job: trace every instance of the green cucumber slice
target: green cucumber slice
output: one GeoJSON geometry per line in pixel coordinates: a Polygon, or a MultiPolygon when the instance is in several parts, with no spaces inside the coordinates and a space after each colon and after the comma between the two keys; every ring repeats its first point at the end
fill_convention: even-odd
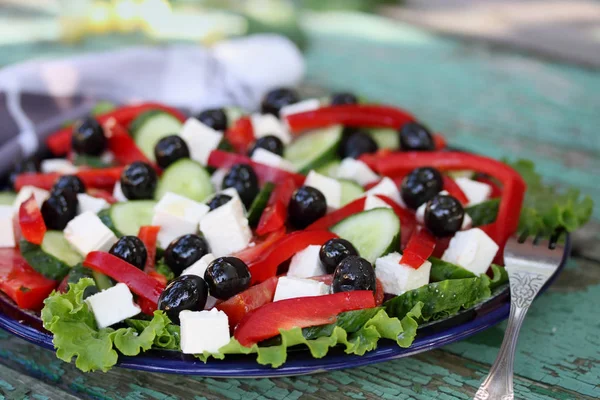
{"type": "Polygon", "coordinates": [[[390,149],[395,150],[400,148],[399,134],[398,131],[390,128],[374,128],[368,130],[369,135],[374,139],[380,149],[390,149]]]}
{"type": "Polygon", "coordinates": [[[151,161],[155,161],[154,149],[157,142],[162,138],[166,136],[178,134],[182,127],[182,123],[176,118],[170,114],[159,110],[153,110],[142,113],[130,124],[130,131],[136,143],[140,149],[151,161]]]}
{"type": "Polygon", "coordinates": [[[7,191],[2,191],[4,192],[0,192],[0,205],[13,205],[16,198],[16,193],[7,191]]]}
{"type": "Polygon", "coordinates": [[[338,169],[341,163],[340,159],[335,159],[330,161],[315,169],[315,171],[321,174],[329,177],[336,178],[338,169]]]}
{"type": "Polygon", "coordinates": [[[99,212],[98,216],[102,222],[118,236],[132,235],[137,236],[140,226],[151,225],[152,220],[154,213],[154,207],[157,203],[152,200],[131,200],[126,202],[118,203],[113,204],[110,208],[99,212]]]}
{"type": "Polygon", "coordinates": [[[215,192],[210,179],[210,176],[206,169],[199,164],[189,159],[181,159],[165,169],[156,189],[155,198],[159,201],[165,193],[172,192],[186,197],[195,201],[202,202],[215,192]]]}
{"type": "Polygon", "coordinates": [[[386,208],[378,208],[351,215],[332,227],[331,231],[340,237],[349,241],[353,244],[358,251],[360,256],[372,263],[378,258],[386,254],[397,250],[400,233],[400,222],[393,210],[386,208]]]}
{"type": "Polygon", "coordinates": [[[284,154],[284,158],[290,161],[298,172],[303,173],[307,173],[311,170],[319,167],[336,158],[339,144],[342,138],[342,126],[337,125],[329,127],[311,131],[299,137],[286,148],[284,154]]]}
{"type": "Polygon", "coordinates": [[[342,207],[360,197],[365,193],[362,187],[356,183],[348,180],[341,179],[337,181],[339,181],[341,185],[341,205],[342,207]]]}
{"type": "Polygon", "coordinates": [[[115,282],[109,277],[108,276],[96,271],[92,271],[92,276],[99,290],[105,290],[115,285],[115,282]]]}
{"type": "Polygon", "coordinates": [[[21,240],[20,245],[21,254],[25,259],[34,269],[50,279],[56,280],[60,280],[66,276],[71,268],[82,261],[83,257],[72,248],[61,231],[47,231],[44,237],[42,244],[38,246],[25,240],[21,240]]]}
{"type": "Polygon", "coordinates": [[[267,181],[255,198],[252,203],[248,212],[248,219],[249,225],[253,227],[257,225],[263,212],[266,207],[272,192],[276,186],[272,183],[267,181]]]}

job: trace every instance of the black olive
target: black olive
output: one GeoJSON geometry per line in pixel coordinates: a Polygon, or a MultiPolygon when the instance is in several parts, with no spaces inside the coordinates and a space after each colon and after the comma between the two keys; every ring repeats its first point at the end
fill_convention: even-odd
{"type": "Polygon", "coordinates": [[[332,287],[333,293],[353,291],[356,290],[367,290],[376,291],[376,280],[375,271],[371,263],[364,259],[358,256],[348,256],[336,267],[333,278],[332,287]]]}
{"type": "Polygon", "coordinates": [[[207,283],[209,288],[210,294],[218,299],[225,300],[243,291],[249,287],[251,278],[248,267],[243,261],[235,257],[220,257],[210,263],[204,275],[204,279],[207,283]]]}
{"type": "Polygon", "coordinates": [[[332,94],[331,99],[331,105],[333,105],[357,104],[358,100],[356,96],[352,93],[346,92],[340,92],[332,94]]]}
{"type": "Polygon", "coordinates": [[[378,150],[378,146],[374,139],[363,130],[354,128],[344,128],[344,135],[341,143],[339,149],[340,156],[343,158],[351,157],[356,159],[361,155],[367,153],[373,153],[378,150]]]}
{"type": "Polygon", "coordinates": [[[404,179],[401,186],[401,196],[405,204],[411,208],[416,209],[431,199],[441,191],[443,187],[443,178],[441,173],[436,169],[429,167],[423,167],[421,168],[417,168],[410,172],[404,179]]]}
{"type": "Polygon", "coordinates": [[[328,274],[332,274],[340,263],[342,261],[349,256],[359,256],[358,252],[354,246],[347,240],[339,238],[329,239],[325,244],[322,245],[319,253],[319,257],[328,274]]]}
{"type": "Polygon", "coordinates": [[[56,193],[70,192],[74,194],[85,193],[86,189],[85,185],[82,180],[78,177],[74,175],[63,175],[56,181],[51,190],[51,193],[58,194],[56,193]]]}
{"type": "Polygon", "coordinates": [[[75,152],[82,154],[95,155],[100,155],[105,151],[107,144],[107,140],[104,134],[104,130],[98,121],[92,117],[88,117],[73,126],[72,145],[75,152]]]}
{"type": "Polygon", "coordinates": [[[296,91],[292,89],[288,88],[280,88],[269,91],[265,96],[262,101],[261,106],[261,110],[263,114],[272,114],[278,117],[281,108],[288,105],[292,104],[297,103],[300,99],[296,91]]]}
{"type": "Polygon", "coordinates": [[[48,199],[46,199],[42,205],[41,210],[44,222],[47,228],[51,230],[62,230],[66,227],[67,223],[77,215],[78,202],[76,194],[68,191],[66,192],[51,194],[48,199]]]}
{"type": "Polygon", "coordinates": [[[437,237],[444,237],[451,236],[461,229],[465,214],[464,209],[459,201],[454,197],[446,195],[437,195],[427,203],[425,211],[424,222],[425,226],[431,233],[437,237]]]}
{"type": "Polygon", "coordinates": [[[228,126],[228,119],[224,109],[220,108],[212,109],[205,110],[198,114],[196,118],[201,122],[215,130],[220,131],[225,131],[228,126]]]}
{"type": "Polygon", "coordinates": [[[123,236],[110,248],[109,253],[116,256],[143,271],[147,258],[147,250],[143,242],[137,236],[123,236]]]}
{"type": "Polygon", "coordinates": [[[124,170],[121,176],[121,189],[126,198],[130,200],[152,199],[157,183],[157,175],[154,169],[149,165],[139,160],[128,165],[124,170]]]}
{"type": "Polygon", "coordinates": [[[171,321],[175,324],[180,325],[179,313],[184,310],[197,311],[203,310],[206,304],[208,293],[208,287],[204,279],[196,275],[191,274],[181,276],[170,282],[160,296],[158,302],[158,309],[164,311],[171,321]]]}
{"type": "Polygon", "coordinates": [[[235,188],[247,209],[249,208],[259,191],[258,179],[255,172],[250,165],[244,164],[235,164],[225,176],[222,183],[222,189],[231,188],[235,188]]]}
{"type": "Polygon", "coordinates": [[[267,135],[257,139],[255,143],[249,152],[249,156],[252,156],[254,152],[257,148],[261,148],[278,155],[283,157],[284,145],[280,138],[271,135],[267,135]]]}
{"type": "Polygon", "coordinates": [[[406,151],[431,151],[435,150],[435,144],[432,136],[429,130],[423,125],[417,122],[408,122],[401,127],[399,131],[400,139],[400,149],[406,151]]]}
{"type": "Polygon", "coordinates": [[[11,172],[9,173],[8,180],[10,187],[14,189],[15,182],[18,176],[23,173],[32,172],[39,172],[39,162],[34,158],[30,158],[21,161],[16,164],[11,172]]]}
{"type": "Polygon", "coordinates": [[[175,275],[179,276],[183,270],[190,266],[205,255],[209,253],[209,248],[208,244],[204,238],[195,234],[186,234],[174,240],[170,243],[165,251],[164,256],[165,263],[169,266],[175,275]]]}
{"type": "Polygon", "coordinates": [[[327,210],[327,204],[326,199],[322,192],[315,188],[308,186],[302,186],[294,192],[288,206],[289,221],[296,229],[303,229],[326,214],[327,210]]]}
{"type": "Polygon", "coordinates": [[[221,193],[216,195],[209,201],[208,205],[211,211],[225,204],[231,200],[232,198],[231,196],[224,194],[221,193]]]}
{"type": "Polygon", "coordinates": [[[190,155],[188,147],[185,141],[179,135],[172,135],[161,138],[155,146],[154,152],[157,163],[162,169],[166,168],[177,160],[184,158],[189,158],[190,155]]]}

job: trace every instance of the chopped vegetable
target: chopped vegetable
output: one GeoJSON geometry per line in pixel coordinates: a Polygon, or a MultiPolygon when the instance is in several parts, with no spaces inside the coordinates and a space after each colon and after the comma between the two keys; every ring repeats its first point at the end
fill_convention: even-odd
{"type": "Polygon", "coordinates": [[[43,241],[46,230],[46,226],[40,210],[35,199],[33,193],[27,200],[20,205],[19,212],[19,224],[23,237],[28,241],[34,244],[40,245],[43,241]]]}

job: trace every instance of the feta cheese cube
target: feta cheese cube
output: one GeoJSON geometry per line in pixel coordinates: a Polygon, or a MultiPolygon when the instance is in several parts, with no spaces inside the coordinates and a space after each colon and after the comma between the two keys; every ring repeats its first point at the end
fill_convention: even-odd
{"type": "Polygon", "coordinates": [[[103,224],[99,217],[92,212],[88,211],[78,215],[68,223],[64,230],[65,239],[81,254],[85,256],[92,251],[109,251],[110,247],[117,241],[117,238],[111,230],[103,224]]]}
{"type": "Polygon", "coordinates": [[[78,210],[79,214],[86,212],[91,212],[96,214],[102,210],[109,208],[110,204],[105,200],[101,198],[94,197],[84,193],[77,193],[78,205],[78,210]]]}
{"type": "Polygon", "coordinates": [[[400,192],[393,180],[388,177],[384,177],[379,183],[367,191],[365,195],[377,195],[375,194],[383,195],[390,198],[402,207],[406,208],[406,206],[402,200],[400,194],[400,192]]]}
{"type": "Polygon", "coordinates": [[[200,223],[200,230],[208,242],[212,252],[215,257],[222,257],[243,249],[248,246],[252,237],[252,233],[249,227],[247,218],[245,216],[244,207],[239,197],[233,197],[231,200],[222,206],[211,211],[203,217],[200,223]]]}
{"type": "Polygon", "coordinates": [[[478,228],[474,228],[465,231],[457,232],[450,242],[448,247],[442,256],[442,260],[458,265],[468,270],[477,275],[485,273],[491,264],[499,249],[499,247],[485,232],[478,228]]]}
{"type": "Polygon", "coordinates": [[[117,201],[118,202],[125,202],[129,200],[127,198],[122,191],[121,184],[119,180],[115,185],[113,189],[113,196],[117,201]]]}
{"type": "Polygon", "coordinates": [[[270,135],[278,137],[285,145],[291,144],[292,139],[291,135],[286,127],[282,124],[278,118],[271,114],[251,114],[251,122],[255,138],[259,138],[270,135]]]}
{"type": "Polygon", "coordinates": [[[62,174],[73,174],[77,172],[78,168],[71,163],[68,159],[57,158],[59,159],[47,159],[42,161],[40,165],[41,172],[45,173],[49,173],[56,172],[62,174]]]}
{"type": "Polygon", "coordinates": [[[85,300],[94,315],[98,328],[105,328],[129,318],[133,317],[141,312],[140,307],[135,304],[133,300],[133,296],[129,288],[123,283],[119,283],[114,286],[89,297],[85,300]]]}
{"type": "Polygon", "coordinates": [[[303,297],[319,296],[329,294],[329,286],[322,282],[310,279],[291,277],[279,277],[273,301],[277,301],[294,298],[303,297]]]}
{"type": "Polygon", "coordinates": [[[379,176],[374,172],[362,161],[351,158],[344,158],[342,161],[337,170],[337,178],[351,180],[362,186],[364,186],[379,180],[379,176]]]}
{"type": "Polygon", "coordinates": [[[6,205],[0,205],[0,248],[14,248],[16,244],[15,241],[14,229],[13,220],[13,207],[6,205]]]}
{"type": "Polygon", "coordinates": [[[262,164],[274,167],[280,169],[290,171],[295,171],[293,164],[289,161],[278,155],[262,148],[256,148],[253,153],[251,159],[256,162],[262,164]]]}
{"type": "Polygon", "coordinates": [[[43,203],[49,196],[49,191],[32,186],[26,185],[28,186],[23,186],[17,195],[13,204],[13,212],[18,213],[21,204],[30,198],[32,194],[33,194],[37,204],[40,209],[43,203]]]}
{"type": "Polygon", "coordinates": [[[391,206],[384,201],[378,197],[374,195],[370,195],[366,196],[364,209],[365,211],[377,208],[392,208],[391,206]]]}
{"type": "Polygon", "coordinates": [[[222,187],[222,183],[224,178],[228,172],[229,170],[226,168],[219,168],[213,172],[210,179],[215,191],[220,191],[222,187]]]}
{"type": "Polygon", "coordinates": [[[340,182],[333,178],[328,177],[311,170],[307,176],[304,183],[305,186],[309,186],[319,190],[325,197],[328,208],[333,209],[339,208],[341,204],[341,190],[342,190],[340,182]]]}
{"type": "Polygon", "coordinates": [[[199,203],[180,195],[171,192],[167,192],[154,207],[154,215],[152,221],[152,225],[161,226],[157,238],[157,240],[161,248],[166,248],[170,242],[179,237],[186,234],[197,234],[199,221],[209,212],[209,207],[205,204],[199,203]]]}
{"type": "Polygon", "coordinates": [[[187,144],[190,154],[191,159],[205,166],[207,163],[210,153],[217,148],[223,137],[223,133],[215,130],[194,118],[188,118],[184,124],[179,135],[187,144]]]}
{"type": "Polygon", "coordinates": [[[396,252],[387,255],[376,260],[376,275],[382,284],[385,293],[399,295],[407,291],[415,289],[425,285],[429,283],[429,278],[431,267],[431,262],[425,261],[417,270],[410,266],[403,264],[399,264],[402,256],[396,252]]]}
{"type": "Polygon", "coordinates": [[[212,253],[208,253],[202,257],[182,272],[181,275],[195,275],[204,278],[204,274],[210,263],[216,259],[216,258],[212,253]]]}
{"type": "Polygon", "coordinates": [[[281,119],[283,119],[289,115],[306,112],[313,111],[320,107],[320,100],[315,98],[311,99],[308,99],[282,107],[279,113],[281,119]]]}
{"type": "Polygon", "coordinates": [[[486,200],[490,197],[492,191],[492,187],[485,183],[476,181],[468,178],[463,177],[459,177],[455,179],[456,183],[464,193],[468,200],[468,205],[472,205],[480,203],[486,200]]]}
{"type": "Polygon", "coordinates": [[[185,310],[180,312],[181,339],[180,343],[181,351],[186,354],[200,354],[204,352],[217,353],[219,349],[230,342],[229,324],[227,315],[222,311],[212,309],[208,311],[193,311],[185,310]]]}
{"type": "Polygon", "coordinates": [[[287,276],[302,278],[305,278],[327,274],[326,271],[321,262],[319,256],[321,246],[317,245],[310,245],[293,256],[291,260],[287,276]]]}

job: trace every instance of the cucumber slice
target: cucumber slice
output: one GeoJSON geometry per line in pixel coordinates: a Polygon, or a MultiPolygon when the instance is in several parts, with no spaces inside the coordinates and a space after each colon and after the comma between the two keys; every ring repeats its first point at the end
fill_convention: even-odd
{"type": "Polygon", "coordinates": [[[186,197],[195,201],[202,202],[215,192],[210,179],[210,176],[206,169],[199,164],[189,159],[181,159],[165,169],[156,189],[155,198],[159,201],[165,193],[172,192],[186,197]]]}
{"type": "Polygon", "coordinates": [[[341,183],[341,206],[344,206],[360,197],[365,193],[362,187],[356,183],[352,181],[340,179],[341,180],[337,180],[341,183]]]}
{"type": "Polygon", "coordinates": [[[260,191],[255,198],[252,203],[248,212],[248,219],[249,225],[253,227],[257,225],[263,212],[266,207],[272,192],[274,190],[275,186],[272,182],[267,182],[260,191]]]}
{"type": "Polygon", "coordinates": [[[13,205],[16,198],[16,193],[7,191],[2,191],[4,192],[0,192],[0,205],[13,205]]]}
{"type": "Polygon", "coordinates": [[[358,251],[360,256],[372,263],[379,257],[398,249],[400,233],[400,222],[393,210],[385,208],[378,208],[351,215],[332,227],[331,231],[341,237],[349,241],[355,246],[358,251]]]}
{"type": "Polygon", "coordinates": [[[228,127],[231,127],[235,122],[236,121],[247,113],[242,109],[238,107],[224,107],[224,111],[227,118],[227,123],[228,127]]]}
{"type": "Polygon", "coordinates": [[[399,134],[396,130],[389,128],[374,128],[368,130],[369,135],[374,139],[380,149],[390,149],[395,150],[400,148],[399,134]]]}
{"type": "Polygon", "coordinates": [[[34,269],[50,279],[56,280],[60,280],[66,276],[71,268],[82,261],[83,257],[72,248],[65,238],[61,231],[47,231],[40,246],[30,243],[25,240],[21,240],[20,244],[21,254],[34,269]]]}
{"type": "Polygon", "coordinates": [[[109,209],[101,211],[98,215],[102,222],[114,232],[118,236],[130,235],[137,236],[140,226],[151,225],[152,220],[154,213],[154,207],[157,202],[150,200],[133,200],[125,202],[113,204],[109,209]]]}
{"type": "Polygon", "coordinates": [[[140,149],[151,161],[155,161],[154,150],[156,143],[163,137],[180,133],[182,124],[177,118],[163,111],[157,110],[152,110],[143,113],[134,120],[130,126],[130,131],[140,149]]]}
{"type": "Polygon", "coordinates": [[[321,174],[329,177],[336,178],[338,169],[341,163],[340,159],[336,159],[330,161],[315,169],[315,171],[321,174]]]}
{"type": "Polygon", "coordinates": [[[71,268],[66,278],[68,283],[74,283],[72,284],[78,283],[80,279],[85,278],[93,278],[92,271],[84,266],[80,263],[71,268]]]}
{"type": "Polygon", "coordinates": [[[115,282],[109,277],[108,276],[96,271],[92,271],[92,276],[99,290],[105,290],[115,285],[115,282]]]}
{"type": "Polygon", "coordinates": [[[305,173],[317,168],[336,158],[339,144],[342,138],[342,125],[333,126],[309,132],[301,136],[293,142],[285,149],[284,158],[290,161],[298,172],[305,173]]]}

